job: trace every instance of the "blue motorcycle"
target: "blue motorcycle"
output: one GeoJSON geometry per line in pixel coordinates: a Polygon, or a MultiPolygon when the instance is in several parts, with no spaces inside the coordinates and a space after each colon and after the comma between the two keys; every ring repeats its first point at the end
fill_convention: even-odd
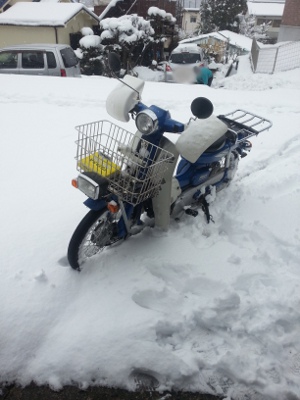
{"type": "Polygon", "coordinates": [[[209,199],[222,189],[228,186],[234,177],[240,158],[244,158],[251,149],[249,138],[269,129],[272,125],[270,121],[250,112],[239,109],[227,114],[217,116],[213,115],[213,105],[207,98],[198,97],[191,104],[192,117],[187,124],[172,119],[168,111],[154,105],[148,107],[140,101],[145,81],[127,74],[117,85],[107,98],[106,107],[108,114],[118,121],[128,122],[131,116],[134,120],[138,131],[134,134],[107,120],[99,121],[77,126],[78,135],[76,160],[79,174],[72,182],[73,186],[82,191],[88,198],[84,203],[90,210],[77,227],[70,241],[68,249],[68,260],[71,267],[80,271],[86,260],[112,245],[142,231],[144,227],[151,226],[164,230],[168,229],[171,219],[178,219],[185,214],[195,217],[201,210],[208,224],[212,219],[209,208],[209,199]],[[178,134],[178,140],[174,142],[165,136],[167,132],[178,134]]]}

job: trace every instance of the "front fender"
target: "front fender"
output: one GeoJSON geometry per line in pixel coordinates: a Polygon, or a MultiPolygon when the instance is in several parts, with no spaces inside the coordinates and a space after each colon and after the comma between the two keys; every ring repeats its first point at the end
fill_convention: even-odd
{"type": "Polygon", "coordinates": [[[94,200],[90,198],[88,198],[84,203],[84,205],[91,209],[91,210],[95,211],[99,211],[104,208],[106,207],[106,201],[102,199],[94,200]]]}

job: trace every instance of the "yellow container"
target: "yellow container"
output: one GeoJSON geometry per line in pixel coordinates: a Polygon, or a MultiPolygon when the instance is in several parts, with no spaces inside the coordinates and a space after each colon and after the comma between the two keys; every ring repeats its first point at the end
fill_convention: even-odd
{"type": "Polygon", "coordinates": [[[108,177],[115,172],[121,169],[120,168],[117,164],[116,164],[105,157],[96,152],[78,161],[78,167],[81,169],[86,172],[94,172],[105,177],[108,177]]]}

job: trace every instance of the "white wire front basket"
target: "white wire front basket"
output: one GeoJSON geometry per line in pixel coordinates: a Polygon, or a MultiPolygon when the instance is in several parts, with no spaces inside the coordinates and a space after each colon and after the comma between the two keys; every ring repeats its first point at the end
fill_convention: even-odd
{"type": "Polygon", "coordinates": [[[106,120],[103,120],[95,122],[81,125],[76,127],[78,133],[76,161],[77,159],[77,170],[83,173],[95,173],[103,177],[108,180],[109,184],[108,188],[110,192],[116,195],[122,200],[134,205],[155,196],[159,191],[168,162],[172,161],[174,157],[172,153],[166,151],[158,146],[154,145],[134,134],[106,120]]]}

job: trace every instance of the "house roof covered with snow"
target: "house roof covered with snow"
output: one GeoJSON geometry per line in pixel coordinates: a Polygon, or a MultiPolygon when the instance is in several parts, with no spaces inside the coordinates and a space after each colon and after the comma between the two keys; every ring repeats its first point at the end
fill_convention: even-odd
{"type": "Polygon", "coordinates": [[[98,17],[82,4],[78,3],[53,3],[49,2],[45,3],[33,2],[21,2],[16,4],[0,15],[0,25],[47,26],[65,26],[68,21],[82,11],[87,13],[96,20],[99,21],[98,17]]]}
{"type": "Polygon", "coordinates": [[[248,11],[250,15],[259,16],[276,16],[281,17],[283,14],[285,4],[284,2],[278,3],[280,2],[270,2],[266,1],[264,2],[248,1],[247,3],[248,11]]]}
{"type": "Polygon", "coordinates": [[[249,38],[243,35],[232,32],[228,30],[224,30],[222,31],[214,32],[207,34],[203,34],[196,37],[191,38],[180,41],[180,44],[186,43],[199,42],[204,39],[207,38],[212,37],[218,40],[223,41],[227,41],[229,40],[230,45],[238,47],[245,50],[250,51],[251,49],[252,43],[252,39],[249,38]]]}

